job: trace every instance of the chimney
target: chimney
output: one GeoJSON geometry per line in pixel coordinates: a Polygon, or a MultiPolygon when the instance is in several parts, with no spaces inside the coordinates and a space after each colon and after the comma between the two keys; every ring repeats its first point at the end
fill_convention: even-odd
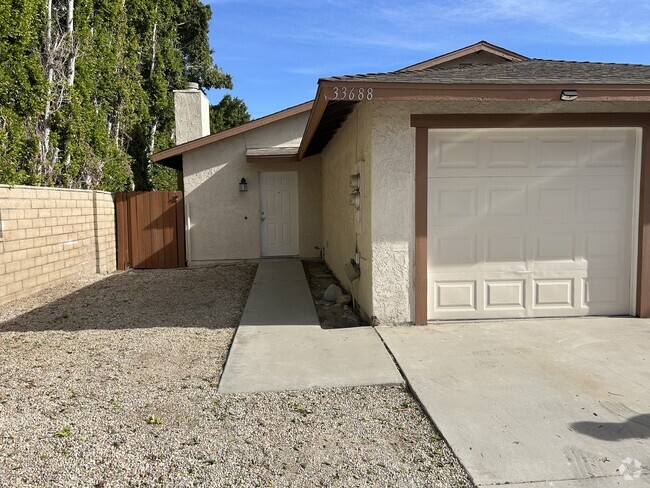
{"type": "Polygon", "coordinates": [[[176,145],[181,144],[210,134],[209,113],[209,101],[197,83],[187,82],[184,90],[174,90],[175,123],[176,145]]]}

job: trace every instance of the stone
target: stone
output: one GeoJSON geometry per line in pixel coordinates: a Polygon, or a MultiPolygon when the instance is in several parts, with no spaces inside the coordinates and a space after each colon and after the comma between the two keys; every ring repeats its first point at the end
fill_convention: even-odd
{"type": "Polygon", "coordinates": [[[336,303],[340,305],[346,305],[350,303],[351,303],[352,299],[351,295],[344,294],[337,298],[336,303]]]}
{"type": "Polygon", "coordinates": [[[330,302],[336,302],[339,297],[343,295],[341,288],[334,284],[331,284],[326,290],[323,295],[323,300],[330,302]]]}

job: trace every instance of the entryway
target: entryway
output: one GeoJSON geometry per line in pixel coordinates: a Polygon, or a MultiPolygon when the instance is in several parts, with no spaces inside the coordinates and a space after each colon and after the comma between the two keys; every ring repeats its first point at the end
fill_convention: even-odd
{"type": "Polygon", "coordinates": [[[297,256],[299,252],[299,220],[298,197],[298,172],[261,172],[260,176],[261,244],[262,257],[279,256],[297,256]]]}

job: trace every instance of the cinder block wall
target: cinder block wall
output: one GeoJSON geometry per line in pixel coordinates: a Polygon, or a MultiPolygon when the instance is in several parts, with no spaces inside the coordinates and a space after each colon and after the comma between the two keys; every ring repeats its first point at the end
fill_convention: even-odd
{"type": "Polygon", "coordinates": [[[61,282],[86,274],[111,272],[116,270],[115,204],[112,193],[95,191],[0,185],[0,304],[25,297],[61,282]]]}

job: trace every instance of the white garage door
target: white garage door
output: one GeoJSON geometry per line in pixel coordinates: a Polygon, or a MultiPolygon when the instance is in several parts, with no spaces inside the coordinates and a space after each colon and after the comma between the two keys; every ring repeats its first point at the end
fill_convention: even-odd
{"type": "Polygon", "coordinates": [[[430,130],[429,135],[428,270],[428,314],[430,319],[460,319],[629,314],[631,307],[631,272],[633,261],[633,226],[637,131],[633,129],[491,129],[487,130],[430,130]]]}

